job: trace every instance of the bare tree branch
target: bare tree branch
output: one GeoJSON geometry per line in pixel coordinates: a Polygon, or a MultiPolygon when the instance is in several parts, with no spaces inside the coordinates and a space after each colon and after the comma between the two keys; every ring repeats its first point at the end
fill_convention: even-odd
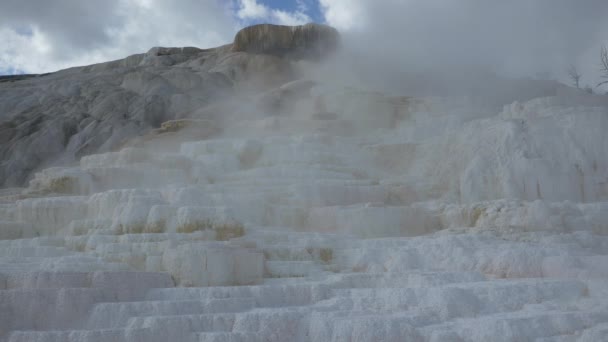
{"type": "Polygon", "coordinates": [[[568,71],[568,74],[574,85],[577,89],[580,89],[580,80],[582,76],[581,75],[578,71],[576,67],[574,65],[570,65],[570,66],[567,71],[568,71]]]}
{"type": "Polygon", "coordinates": [[[601,72],[604,74],[600,77],[606,80],[599,83],[598,86],[599,87],[605,84],[608,84],[608,49],[604,45],[601,50],[601,72]]]}

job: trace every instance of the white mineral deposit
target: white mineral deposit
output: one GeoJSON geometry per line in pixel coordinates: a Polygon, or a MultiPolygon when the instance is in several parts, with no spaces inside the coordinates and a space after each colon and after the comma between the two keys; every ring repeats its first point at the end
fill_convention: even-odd
{"type": "Polygon", "coordinates": [[[332,27],[313,24],[296,27],[261,25],[242,29],[231,44],[212,49],[158,48],[120,60],[0,82],[0,182],[5,188],[0,191],[0,342],[109,342],[388,341],[463,341],[608,342],[608,96],[588,94],[557,82],[490,78],[487,85],[512,89],[508,96],[488,100],[466,93],[397,95],[339,79],[340,35],[332,27]]]}

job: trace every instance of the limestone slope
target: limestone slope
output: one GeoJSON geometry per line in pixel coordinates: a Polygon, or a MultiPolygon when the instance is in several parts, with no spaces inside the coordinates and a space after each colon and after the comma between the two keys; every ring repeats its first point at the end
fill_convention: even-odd
{"type": "Polygon", "coordinates": [[[162,122],[172,119],[191,116],[203,108],[235,95],[238,91],[261,92],[273,85],[278,85],[294,78],[292,63],[298,59],[314,57],[303,54],[307,51],[316,51],[314,58],[321,58],[321,52],[337,44],[338,34],[333,28],[312,24],[295,28],[274,26],[264,31],[264,38],[254,32],[255,27],[245,29],[236,36],[235,43],[213,49],[202,50],[197,48],[154,48],[144,54],[134,55],[121,60],[84,67],[79,67],[34,77],[6,77],[0,86],[0,186],[22,186],[33,173],[48,165],[70,163],[87,154],[114,150],[128,139],[160,126],[162,122]],[[285,45],[280,48],[277,44],[265,46],[258,42],[274,40],[285,45]],[[275,52],[279,50],[293,53],[286,56],[275,52]],[[242,37],[246,34],[249,38],[247,46],[242,37]],[[292,31],[296,33],[284,35],[292,31]]]}
{"type": "MultiPolygon", "coordinates": [[[[75,156],[77,163],[47,168],[35,173],[26,188],[0,191],[0,341],[532,341],[608,341],[608,168],[607,141],[608,111],[604,97],[565,92],[499,108],[465,97],[395,97],[361,88],[346,87],[320,79],[303,79],[287,82],[247,77],[236,84],[226,75],[236,95],[213,105],[194,103],[190,118],[170,121],[136,139],[131,136],[112,151],[75,156]],[[257,89],[242,97],[248,81],[257,89]]],[[[202,75],[192,66],[225,53],[229,59],[263,61],[284,58],[261,53],[225,52],[226,47],[211,51],[197,51],[180,64],[155,68],[160,76],[145,78],[137,71],[131,77],[116,68],[121,87],[146,88],[159,78],[184,85],[202,75]]],[[[136,63],[145,63],[190,54],[189,50],[157,50],[136,63]]],[[[91,82],[104,82],[101,76],[91,78],[91,82]]]]}

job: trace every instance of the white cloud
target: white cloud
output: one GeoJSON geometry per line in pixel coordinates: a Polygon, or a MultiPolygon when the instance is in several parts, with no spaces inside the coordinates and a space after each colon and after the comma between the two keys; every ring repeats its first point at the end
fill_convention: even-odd
{"type": "Polygon", "coordinates": [[[299,1],[297,3],[297,10],[290,12],[277,9],[273,9],[263,4],[258,3],[256,0],[237,0],[237,9],[236,14],[238,18],[246,22],[251,20],[260,21],[265,21],[271,23],[283,25],[300,25],[311,21],[311,18],[305,13],[307,9],[304,3],[299,1]]]}
{"type": "Polygon", "coordinates": [[[289,12],[278,10],[272,10],[272,18],[274,18],[276,23],[283,25],[301,25],[310,22],[311,20],[309,16],[301,12],[289,12]]]}
{"type": "Polygon", "coordinates": [[[256,0],[240,0],[239,8],[237,12],[237,16],[241,19],[245,20],[248,19],[260,19],[267,18],[270,12],[269,8],[262,4],[258,4],[256,0]]]}
{"type": "Polygon", "coordinates": [[[11,70],[15,69],[31,73],[47,72],[77,65],[85,65],[125,57],[131,54],[144,52],[154,46],[188,46],[209,47],[218,46],[231,41],[238,25],[228,7],[216,0],[182,0],[178,3],[168,0],[121,0],[93,1],[59,0],[39,2],[33,2],[14,0],[4,0],[0,14],[0,42],[0,70],[11,70]]]}
{"type": "Polygon", "coordinates": [[[355,30],[363,28],[366,24],[367,18],[365,15],[365,1],[349,0],[320,0],[319,2],[321,10],[325,17],[325,21],[340,30],[355,30]]]}

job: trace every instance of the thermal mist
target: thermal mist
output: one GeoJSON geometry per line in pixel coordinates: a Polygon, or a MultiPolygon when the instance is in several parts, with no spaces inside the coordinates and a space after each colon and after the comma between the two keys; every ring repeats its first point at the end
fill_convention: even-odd
{"type": "Polygon", "coordinates": [[[604,18],[608,10],[608,3],[602,0],[576,1],[565,0],[511,1],[487,1],[475,0],[453,1],[442,0],[422,1],[415,0],[378,2],[361,0],[357,1],[332,1],[320,1],[326,8],[328,22],[342,31],[344,40],[349,48],[366,55],[368,61],[381,69],[387,68],[392,71],[429,72],[459,72],[460,68],[481,70],[512,77],[535,77],[539,74],[555,79],[566,80],[566,67],[573,64],[583,71],[587,83],[593,86],[597,85],[600,48],[607,42],[608,26],[604,18]]]}

